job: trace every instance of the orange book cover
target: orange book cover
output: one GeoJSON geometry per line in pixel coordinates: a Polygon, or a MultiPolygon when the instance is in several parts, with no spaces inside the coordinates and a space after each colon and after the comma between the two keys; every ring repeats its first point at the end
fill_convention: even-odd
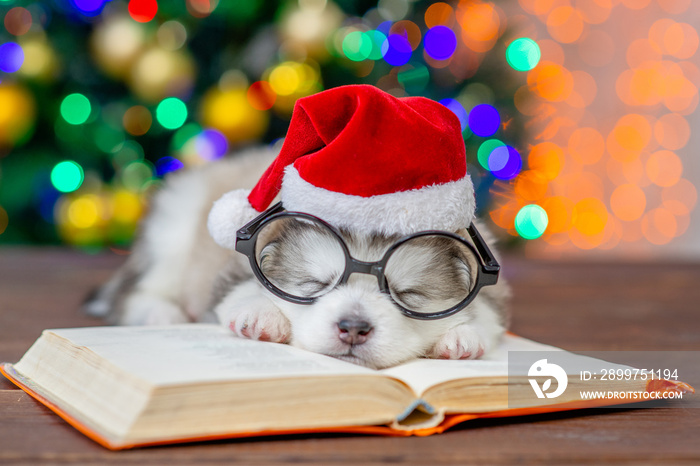
{"type": "MultiPolygon", "coordinates": [[[[295,434],[342,433],[393,436],[426,436],[442,433],[454,426],[473,419],[511,417],[553,412],[592,408],[619,404],[619,400],[601,399],[569,402],[545,406],[509,409],[484,413],[466,413],[446,415],[442,422],[434,427],[409,430],[396,429],[385,425],[328,427],[320,428],[288,430],[266,430],[251,432],[242,432],[187,437],[157,441],[121,444],[114,443],[75,418],[21,381],[12,368],[11,364],[5,363],[0,366],[0,373],[18,387],[51,410],[80,432],[110,450],[120,450],[140,447],[204,441],[265,436],[274,436],[295,434]]],[[[662,393],[666,392],[687,393],[694,393],[694,388],[683,382],[664,380],[649,380],[646,385],[647,392],[662,393]]]]}

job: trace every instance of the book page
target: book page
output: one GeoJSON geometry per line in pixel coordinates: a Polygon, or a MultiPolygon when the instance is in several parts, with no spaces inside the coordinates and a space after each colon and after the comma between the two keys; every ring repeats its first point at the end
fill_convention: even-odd
{"type": "Polygon", "coordinates": [[[46,330],[70,341],[75,345],[83,346],[137,377],[156,385],[170,385],[221,381],[313,376],[328,376],[360,374],[380,376],[377,371],[286,345],[238,338],[227,329],[219,325],[205,324],[184,324],[184,325],[140,327],[102,327],[46,330]]]}
{"type": "Polygon", "coordinates": [[[508,377],[508,351],[564,351],[559,348],[539,343],[517,336],[506,334],[499,346],[480,359],[474,360],[456,360],[422,359],[416,360],[391,368],[380,371],[385,374],[401,380],[411,387],[419,397],[429,388],[440,383],[458,379],[482,377],[508,377]]]}

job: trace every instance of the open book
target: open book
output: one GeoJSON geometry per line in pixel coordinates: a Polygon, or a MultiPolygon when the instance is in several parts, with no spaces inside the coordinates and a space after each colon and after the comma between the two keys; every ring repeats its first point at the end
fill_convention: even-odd
{"type": "MultiPolygon", "coordinates": [[[[508,351],[563,351],[508,334],[501,346],[483,359],[466,361],[417,360],[389,369],[376,371],[285,345],[238,339],[219,325],[189,324],[164,327],[105,327],[46,330],[17,364],[2,364],[2,374],[88,436],[111,449],[207,439],[302,432],[359,432],[394,435],[430,435],[469,419],[523,414],[613,404],[605,399],[580,400],[575,389],[554,398],[537,398],[525,367],[522,376],[509,376],[508,351]]],[[[692,388],[680,382],[639,380],[625,382],[625,390],[692,392],[692,388]]],[[[576,371],[600,362],[581,356],[576,371]]],[[[570,377],[569,386],[576,385],[576,377],[570,377]]]]}

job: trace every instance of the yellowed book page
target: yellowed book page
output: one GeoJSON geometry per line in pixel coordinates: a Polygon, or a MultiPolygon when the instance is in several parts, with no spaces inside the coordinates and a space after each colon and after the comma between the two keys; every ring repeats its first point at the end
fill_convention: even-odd
{"type": "Polygon", "coordinates": [[[380,375],[376,371],[332,358],[285,345],[238,338],[223,326],[208,324],[186,324],[158,327],[103,327],[49,330],[57,335],[71,341],[73,345],[84,346],[119,368],[141,379],[158,386],[242,380],[259,380],[292,377],[354,375],[380,375]]]}
{"type": "Polygon", "coordinates": [[[411,387],[419,397],[430,387],[449,381],[470,378],[497,377],[508,377],[508,351],[564,351],[559,348],[535,342],[524,338],[511,335],[506,335],[499,346],[480,359],[476,360],[450,360],[420,359],[380,371],[384,374],[401,380],[411,387]]]}

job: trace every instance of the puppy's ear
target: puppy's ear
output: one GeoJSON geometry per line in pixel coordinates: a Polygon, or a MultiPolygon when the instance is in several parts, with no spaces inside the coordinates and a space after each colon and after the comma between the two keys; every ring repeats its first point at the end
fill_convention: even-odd
{"type": "Polygon", "coordinates": [[[235,249],[236,237],[236,231],[253,219],[259,212],[252,207],[248,200],[250,190],[246,189],[240,189],[226,193],[214,203],[208,217],[207,226],[210,234],[216,243],[222,247],[229,249],[235,249]]]}

